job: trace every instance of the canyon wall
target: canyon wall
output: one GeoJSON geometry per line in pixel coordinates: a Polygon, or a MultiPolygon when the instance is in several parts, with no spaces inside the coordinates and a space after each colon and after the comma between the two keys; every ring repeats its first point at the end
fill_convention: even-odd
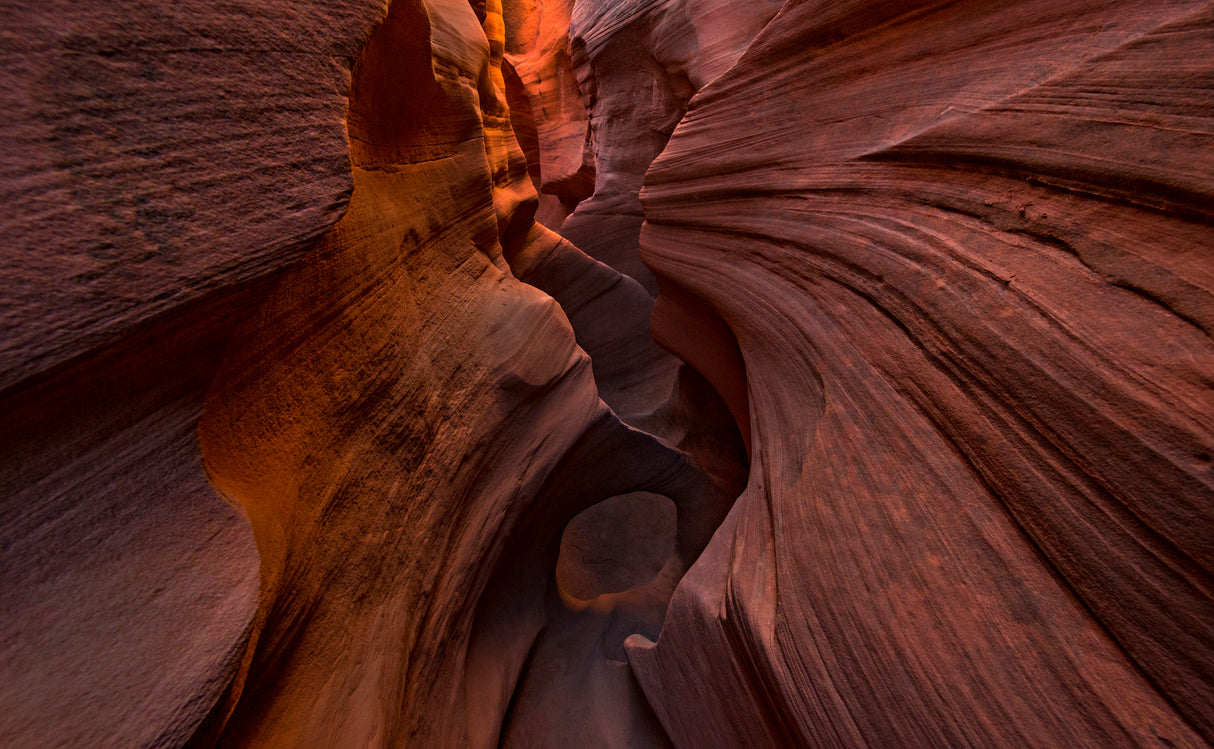
{"type": "Polygon", "coordinates": [[[1214,51],[1214,4],[1176,0],[1129,3],[644,0],[406,0],[53,3],[1,4],[3,225],[0,339],[0,744],[18,746],[1209,746],[1214,740],[1214,51]]]}
{"type": "MultiPolygon", "coordinates": [[[[656,274],[713,308],[739,340],[750,399],[751,480],[728,523],[677,592],[659,644],[635,643],[630,660],[675,742],[700,746],[729,734],[737,743],[915,745],[1198,745],[1214,737],[1212,426],[1211,249],[1213,10],[1208,3],[1063,4],[1048,2],[919,4],[790,2],[731,70],[702,90],[646,178],[642,256],[656,274]]],[[[681,327],[678,297],[654,314],[655,335],[690,358],[701,344],[681,327]]]]}
{"type": "Polygon", "coordinates": [[[168,746],[187,741],[233,679],[257,602],[259,559],[247,519],[210,487],[199,447],[196,424],[233,327],[259,306],[275,278],[341,217],[352,186],[344,121],[351,61],[383,12],[376,2],[332,8],[323,3],[52,3],[0,3],[4,81],[0,190],[3,202],[0,293],[0,744],[8,746],[168,746]]]}

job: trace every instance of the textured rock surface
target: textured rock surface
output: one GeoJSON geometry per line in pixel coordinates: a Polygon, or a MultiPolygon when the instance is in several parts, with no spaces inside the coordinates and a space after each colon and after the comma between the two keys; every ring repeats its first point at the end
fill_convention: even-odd
{"type": "Polygon", "coordinates": [[[0,341],[0,744],[20,746],[1072,746],[1207,746],[1214,738],[1213,233],[1214,7],[1198,2],[727,2],[723,0],[406,0],[304,4],[272,0],[54,3],[0,6],[4,63],[0,341]]]}
{"type": "MultiPolygon", "coordinates": [[[[658,273],[719,314],[740,343],[750,400],[752,476],[731,517],[677,592],[659,644],[636,641],[629,657],[670,736],[680,745],[1200,745],[1214,737],[1211,443],[1214,349],[1209,336],[1212,124],[1212,11],[1207,3],[921,3],[801,3],[787,5],[733,69],[702,92],[646,179],[644,258],[658,273]]],[[[689,313],[675,296],[654,314],[659,336],[677,350],[705,347],[676,323],[689,313]]]]}
{"type": "Polygon", "coordinates": [[[285,266],[340,216],[350,187],[344,118],[350,61],[382,11],[384,3],[361,0],[341,4],[269,2],[222,3],[217,1],[80,3],[55,0],[39,4],[5,3],[2,47],[7,82],[0,91],[5,111],[2,180],[5,292],[0,309],[0,390],[122,336],[140,322],[285,266]]]}
{"type": "Polygon", "coordinates": [[[234,324],[261,302],[272,276],[300,257],[305,245],[338,220],[351,185],[343,117],[351,59],[383,10],[378,3],[284,3],[0,3],[3,119],[0,129],[0,390],[0,744],[7,746],[94,746],[179,745],[187,739],[231,680],[256,603],[258,559],[247,521],[208,486],[195,431],[204,396],[234,324]]]}
{"type": "Polygon", "coordinates": [[[173,317],[105,351],[87,357],[0,400],[0,610],[0,744],[7,746],[82,746],[179,745],[189,737],[231,679],[256,600],[258,559],[246,520],[211,491],[201,465],[195,429],[209,378],[233,320],[249,306],[248,294],[236,294],[173,317]]]}
{"type": "Polygon", "coordinates": [[[594,145],[590,139],[588,116],[579,87],[569,48],[569,31],[573,0],[508,0],[502,4],[505,26],[506,89],[515,133],[527,154],[533,181],[540,194],[537,221],[557,229],[571,210],[594,191],[594,145]]]}
{"type": "MultiPolygon", "coordinates": [[[[544,600],[564,523],[595,500],[638,489],[685,495],[698,477],[678,454],[623,426],[600,402],[587,360],[555,302],[510,275],[497,238],[509,234],[520,200],[530,194],[521,153],[511,147],[491,53],[502,40],[487,41],[471,8],[460,2],[395,3],[355,69],[350,118],[356,183],[348,213],[298,267],[294,268],[245,330],[212,390],[202,431],[204,451],[217,486],[247,509],[263,560],[259,636],[242,673],[222,740],[240,744],[485,746],[494,743],[516,679],[544,619],[544,600]]],[[[491,35],[501,18],[490,9],[483,23],[491,35]]]]}
{"type": "MultiPolygon", "coordinates": [[[[523,247],[507,251],[511,266],[518,278],[552,294],[568,316],[579,344],[591,356],[599,395],[625,423],[645,430],[687,454],[707,475],[699,490],[670,496],[677,506],[674,555],[652,559],[662,561],[656,578],[634,589],[608,592],[591,600],[580,599],[576,591],[562,586],[559,565],[550,586],[546,628],[531,650],[525,676],[514,696],[502,743],[509,746],[565,746],[583,744],[629,747],[665,745],[664,735],[626,665],[621,645],[630,632],[658,633],[674,585],[717,528],[745,482],[745,454],[727,409],[703,378],[654,344],[647,328],[654,301],[636,281],[591,258],[566,241],[536,227],[523,247]]],[[[628,534],[636,544],[669,520],[662,503],[629,504],[609,501],[586,513],[609,532],[628,534]]],[[[656,549],[649,547],[622,558],[616,573],[626,575],[656,549]]],[[[595,553],[609,553],[601,544],[595,553]]]]}
{"type": "Polygon", "coordinates": [[[639,281],[654,296],[658,290],[654,279],[639,257],[638,236],[643,219],[638,193],[646,171],[685,112],[688,99],[697,90],[729,67],[782,4],[776,0],[737,3],[724,0],[626,0],[579,0],[571,13],[571,47],[579,84],[589,112],[590,138],[594,146],[595,190],[561,226],[562,235],[589,254],[639,281]]]}

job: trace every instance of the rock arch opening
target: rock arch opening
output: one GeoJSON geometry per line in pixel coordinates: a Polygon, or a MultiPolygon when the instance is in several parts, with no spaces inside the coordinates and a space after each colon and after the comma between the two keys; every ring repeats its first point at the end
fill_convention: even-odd
{"type": "Polygon", "coordinates": [[[562,595],[581,601],[591,601],[602,595],[622,592],[653,581],[676,551],[676,507],[669,498],[649,492],[634,492],[611,497],[581,512],[568,523],[563,532],[555,574],[557,586],[562,595]]]}

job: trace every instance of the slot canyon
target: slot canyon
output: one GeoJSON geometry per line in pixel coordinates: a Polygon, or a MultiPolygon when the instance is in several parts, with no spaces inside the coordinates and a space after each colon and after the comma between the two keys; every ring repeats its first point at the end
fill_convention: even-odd
{"type": "Polygon", "coordinates": [[[388,747],[589,749],[755,747],[1211,747],[1214,743],[1214,2],[1188,0],[75,0],[0,0],[0,204],[0,747],[388,747]]]}

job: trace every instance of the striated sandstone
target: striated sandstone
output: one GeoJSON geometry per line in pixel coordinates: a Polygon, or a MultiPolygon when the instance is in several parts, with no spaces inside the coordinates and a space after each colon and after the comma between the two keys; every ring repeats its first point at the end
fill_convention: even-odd
{"type": "MultiPolygon", "coordinates": [[[[633,639],[629,661],[677,745],[1205,745],[1214,738],[1214,606],[1211,565],[1214,345],[1209,337],[1211,194],[1214,101],[1210,94],[1213,17],[1208,3],[1025,3],[788,3],[732,70],[704,88],[646,178],[643,257],[658,275],[719,316],[736,337],[743,361],[727,376],[747,382],[752,453],[751,481],[726,523],[678,589],[657,645],[633,639]]],[[[654,316],[659,338],[691,359],[705,344],[676,323],[694,312],[678,295],[654,316]]]]}
{"type": "MultiPolygon", "coordinates": [[[[646,590],[605,593],[590,601],[563,601],[555,579],[563,527],[595,502],[638,491],[658,493],[685,509],[709,503],[722,516],[727,496],[687,456],[626,425],[606,408],[574,331],[591,348],[630,344],[634,330],[615,345],[571,324],[553,299],[514,278],[507,257],[524,279],[556,251],[598,265],[542,228],[530,227],[534,200],[522,153],[513,143],[500,66],[503,44],[501,11],[489,2],[480,18],[460,0],[423,2],[395,1],[354,67],[349,119],[354,188],[347,213],[282,281],[236,338],[212,386],[199,433],[214,485],[247,512],[261,559],[261,589],[251,642],[227,699],[212,717],[221,744],[490,746],[521,733],[550,746],[580,735],[624,746],[663,741],[663,734],[626,667],[622,640],[637,629],[655,636],[674,583],[712,532],[690,520],[678,523],[670,550],[656,549],[661,573],[646,590]],[[602,692],[584,692],[569,678],[597,673],[602,692]],[[542,679],[544,659],[574,666],[567,674],[542,679]],[[559,693],[567,710],[533,710],[559,693]]],[[[621,375],[602,393],[642,415],[654,409],[621,375]]],[[[575,321],[579,318],[576,289],[563,299],[575,321]]],[[[602,267],[619,293],[628,294],[619,274],[602,267]]]]}
{"type": "Polygon", "coordinates": [[[0,183],[5,206],[0,322],[0,743],[18,746],[1208,746],[1214,739],[1214,552],[1211,165],[1214,17],[1208,2],[963,2],[642,0],[428,0],[288,5],[275,0],[55,3],[3,10],[0,53],[9,72],[0,183]]]}
{"type": "Polygon", "coordinates": [[[680,0],[675,2],[579,0],[571,13],[570,44],[579,85],[589,113],[589,136],[594,148],[595,180],[594,192],[561,224],[560,233],[588,254],[640,282],[653,295],[657,294],[656,280],[640,259],[638,237],[643,217],[638,195],[647,167],[662,150],[684,112],[692,94],[729,67],[781,6],[776,0],[734,3],[723,0],[680,0]]]}
{"type": "Polygon", "coordinates": [[[0,440],[0,743],[6,746],[175,746],[188,740],[232,678],[257,601],[258,558],[246,519],[208,486],[195,431],[207,388],[234,326],[261,302],[274,278],[340,217],[351,186],[343,119],[350,61],[382,12],[380,3],[124,3],[5,3],[0,9],[0,57],[5,71],[0,175],[0,440]]]}
{"type": "Polygon", "coordinates": [[[33,41],[5,48],[33,76],[39,53],[90,85],[46,112],[16,95],[14,139],[27,145],[6,155],[6,186],[16,198],[15,241],[6,250],[19,274],[5,285],[6,353],[6,527],[4,736],[15,744],[128,744],[213,744],[495,744],[529,652],[548,619],[562,620],[543,652],[605,675],[608,700],[588,693],[574,708],[598,707],[598,724],[515,711],[510,725],[552,743],[572,733],[615,732],[617,745],[663,741],[663,735],[623,661],[622,639],[638,629],[655,636],[673,585],[716,526],[701,512],[682,512],[670,543],[651,550],[661,573],[646,590],[562,603],[554,576],[564,524],[597,500],[648,490],[719,519],[738,487],[738,455],[721,410],[689,411],[710,390],[649,341],[646,322],[652,301],[638,286],[530,223],[535,202],[502,98],[505,29],[499,7],[401,1],[382,19],[382,8],[318,13],[309,28],[278,6],[113,8],[134,26],[86,9],[64,14],[93,35],[55,47],[50,22],[31,12],[14,18],[33,41]],[[520,268],[562,295],[585,346],[606,353],[597,385],[561,308],[511,275],[502,247],[520,268]],[[600,394],[638,424],[670,410],[663,434],[706,463],[711,479],[686,456],[618,421],[600,394]],[[112,262],[53,286],[74,263],[105,251],[112,262]],[[177,206],[155,237],[143,214],[160,203],[177,206]],[[626,367],[635,356],[640,369],[666,372],[656,386],[626,367]],[[613,307],[630,319],[617,333],[601,318],[613,307]],[[344,63],[379,20],[351,75],[344,63]],[[200,454],[194,431],[206,395],[200,454]],[[622,709],[635,716],[636,728],[617,726],[622,709]],[[47,149],[74,153],[76,161],[56,161],[47,149]]]}
{"type": "Polygon", "coordinates": [[[573,0],[507,0],[502,4],[505,27],[505,81],[513,128],[527,156],[533,182],[540,195],[537,221],[556,230],[577,204],[593,192],[595,179],[594,145],[590,138],[588,117],[569,50],[569,31],[573,0]]]}
{"type": "Polygon", "coordinates": [[[0,92],[6,112],[0,198],[7,208],[2,219],[6,280],[0,315],[6,334],[0,342],[0,391],[86,352],[114,342],[145,321],[285,267],[341,216],[351,185],[344,122],[350,61],[383,11],[383,2],[356,0],[336,6],[273,1],[232,3],[214,1],[79,3],[56,0],[36,5],[7,3],[4,9],[3,61],[9,82],[0,92]]]}

